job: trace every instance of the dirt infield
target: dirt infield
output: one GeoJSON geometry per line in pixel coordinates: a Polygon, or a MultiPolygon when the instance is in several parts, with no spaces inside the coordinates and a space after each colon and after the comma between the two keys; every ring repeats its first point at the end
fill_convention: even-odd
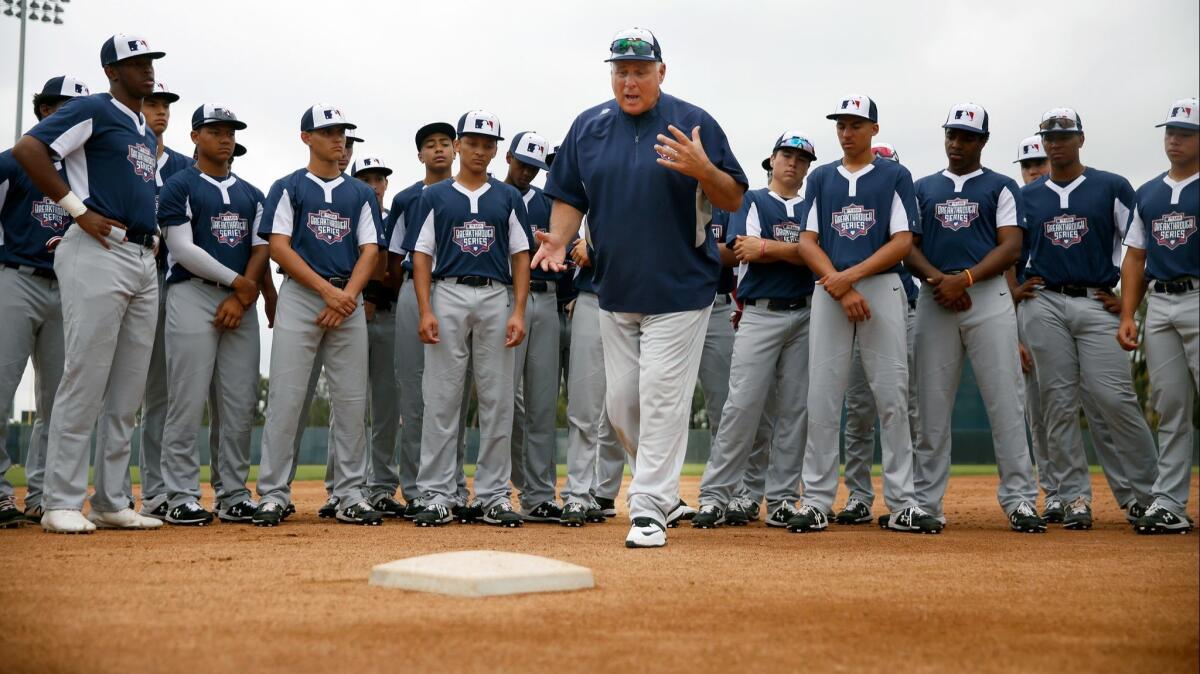
{"type": "MultiPolygon", "coordinates": [[[[455,525],[431,531],[393,522],[371,529],[326,523],[314,514],[324,495],[320,482],[298,483],[299,516],[272,531],[226,523],[202,529],[171,528],[153,532],[102,532],[86,537],[50,536],[33,527],[0,532],[1,671],[8,672],[377,672],[776,672],[793,671],[1000,672],[1195,672],[1199,666],[1200,536],[1137,537],[1130,531],[1099,476],[1094,476],[1097,526],[1092,532],[1051,531],[1043,537],[1010,533],[994,499],[995,477],[955,477],[947,500],[950,525],[941,537],[884,532],[875,527],[837,527],[823,534],[791,535],[762,525],[706,531],[675,529],[665,550],[629,551],[620,546],[628,524],[622,519],[573,531],[554,525],[530,525],[514,530],[455,525]],[[480,547],[550,556],[594,568],[598,588],[586,592],[482,599],[456,599],[367,586],[371,565],[418,554],[480,547]]],[[[684,497],[694,501],[699,479],[684,478],[684,497]]]]}

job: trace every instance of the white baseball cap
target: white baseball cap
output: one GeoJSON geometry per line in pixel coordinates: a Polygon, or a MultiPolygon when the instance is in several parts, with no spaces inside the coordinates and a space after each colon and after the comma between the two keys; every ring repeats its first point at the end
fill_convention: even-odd
{"type": "Polygon", "coordinates": [[[350,123],[340,109],[323,103],[317,103],[304,112],[301,122],[301,131],[308,132],[318,129],[336,126],[344,127],[348,130],[357,128],[355,124],[350,123]]]}
{"type": "Polygon", "coordinates": [[[355,177],[360,173],[367,170],[380,172],[385,176],[391,175],[394,171],[387,167],[383,160],[375,157],[364,157],[354,159],[351,165],[350,175],[355,177]]]}
{"type": "Polygon", "coordinates": [[[1012,163],[1017,163],[1025,160],[1046,159],[1047,155],[1042,143],[1042,139],[1040,135],[1036,135],[1025,138],[1021,141],[1018,149],[1018,158],[1012,163]]]}
{"type": "Polygon", "coordinates": [[[606,62],[629,60],[654,61],[662,61],[661,47],[657,39],[650,30],[634,27],[616,33],[610,44],[610,55],[606,62]]]}
{"type": "Polygon", "coordinates": [[[83,82],[76,78],[64,75],[52,78],[46,82],[41,92],[41,96],[47,98],[71,98],[79,96],[86,96],[91,95],[88,86],[83,82]]]}
{"type": "Polygon", "coordinates": [[[1065,107],[1057,107],[1046,111],[1042,116],[1039,125],[1039,135],[1050,133],[1083,133],[1081,118],[1073,108],[1065,107]]]}
{"type": "Polygon", "coordinates": [[[961,103],[951,108],[943,125],[944,129],[958,129],[981,134],[989,134],[989,121],[987,112],[983,107],[973,103],[961,103]]]}
{"type": "Polygon", "coordinates": [[[115,34],[106,40],[102,46],[101,53],[101,63],[103,67],[131,58],[143,56],[148,56],[152,59],[157,59],[165,56],[165,52],[153,50],[145,39],[138,36],[123,34],[115,34]]]}
{"type": "Polygon", "coordinates": [[[527,131],[519,133],[515,136],[510,146],[509,152],[521,162],[548,171],[549,166],[546,160],[547,155],[548,143],[544,137],[534,132],[527,131]]]}
{"type": "Polygon", "coordinates": [[[1175,101],[1172,105],[1164,122],[1160,123],[1156,127],[1168,127],[1194,130],[1200,130],[1200,99],[1194,98],[1186,98],[1175,101]]]}
{"type": "Polygon", "coordinates": [[[502,141],[500,122],[497,116],[485,110],[478,109],[466,112],[459,118],[456,131],[459,138],[464,134],[473,134],[491,137],[502,141]]]}
{"type": "Polygon", "coordinates": [[[834,120],[841,116],[856,116],[868,119],[873,122],[878,122],[878,113],[876,103],[867,96],[852,94],[842,98],[833,113],[827,115],[827,119],[834,120]]]}
{"type": "Polygon", "coordinates": [[[162,81],[156,81],[153,88],[152,93],[147,97],[156,98],[164,99],[167,103],[172,103],[177,102],[180,98],[180,96],[170,91],[162,81]]]}

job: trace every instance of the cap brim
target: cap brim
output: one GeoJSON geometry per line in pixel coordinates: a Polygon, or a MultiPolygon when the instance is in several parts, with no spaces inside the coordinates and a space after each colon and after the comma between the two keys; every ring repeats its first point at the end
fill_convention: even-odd
{"type": "Polygon", "coordinates": [[[355,173],[354,178],[364,173],[373,172],[382,173],[384,177],[390,176],[393,172],[392,169],[384,167],[371,167],[362,169],[355,173]]]}
{"type": "Polygon", "coordinates": [[[961,124],[948,123],[943,125],[943,129],[956,129],[976,133],[982,135],[988,134],[988,132],[972,126],[961,124]]]}
{"type": "Polygon", "coordinates": [[[491,134],[483,133],[479,133],[471,131],[465,131],[457,135],[460,137],[471,135],[487,138],[493,139],[497,141],[502,141],[506,139],[501,136],[491,134]]]}
{"type": "Polygon", "coordinates": [[[1172,121],[1168,121],[1154,126],[1157,128],[1167,127],[1172,128],[1177,128],[1195,131],[1200,130],[1200,124],[1191,124],[1186,122],[1172,121]]]}
{"type": "Polygon", "coordinates": [[[443,134],[453,140],[458,136],[454,125],[444,122],[434,122],[423,126],[416,132],[416,144],[418,149],[429,136],[437,134],[443,134]]]}
{"type": "Polygon", "coordinates": [[[235,143],[235,147],[232,157],[239,157],[247,154],[247,149],[243,145],[235,143]]]}
{"type": "Polygon", "coordinates": [[[1080,127],[1075,129],[1061,129],[1039,130],[1036,135],[1042,136],[1053,133],[1072,134],[1083,134],[1083,131],[1080,127]]]}
{"type": "Polygon", "coordinates": [[[193,125],[193,130],[206,126],[222,124],[231,126],[236,130],[243,130],[247,128],[247,124],[241,121],[209,119],[201,121],[199,124],[193,125]]]}
{"type": "Polygon", "coordinates": [[[158,93],[153,93],[145,98],[157,98],[165,100],[168,103],[172,103],[176,102],[180,100],[180,96],[176,94],[172,93],[158,93]]]}
{"type": "Polygon", "coordinates": [[[155,52],[148,52],[143,54],[139,54],[120,59],[115,60],[103,65],[114,65],[123,61],[146,56],[152,59],[159,59],[166,56],[166,52],[157,51],[155,52]]]}
{"type": "Polygon", "coordinates": [[[1031,157],[1019,158],[1011,163],[1020,163],[1026,161],[1044,160],[1048,160],[1048,157],[1042,156],[1044,157],[1031,157]]]}
{"type": "Polygon", "coordinates": [[[644,61],[659,62],[660,58],[653,56],[621,55],[614,55],[604,61],[605,62],[628,61],[644,61]]]}
{"type": "Polygon", "coordinates": [[[543,170],[549,170],[549,165],[545,162],[529,157],[514,153],[514,158],[521,163],[543,170]]]}
{"type": "Polygon", "coordinates": [[[849,112],[839,112],[827,115],[826,114],[826,119],[831,120],[836,120],[840,117],[853,117],[863,119],[874,122],[878,121],[871,119],[869,115],[849,112]]]}
{"type": "MultiPolygon", "coordinates": [[[[817,161],[817,157],[814,155],[804,150],[797,148],[786,148],[789,149],[794,149],[806,158],[811,162],[817,161]]],[[[774,150],[771,155],[762,161],[762,168],[769,171],[771,170],[770,161],[774,154],[774,150]]],[[[786,146],[776,149],[785,149],[786,146]]]]}
{"type": "Polygon", "coordinates": [[[365,139],[354,135],[347,134],[347,140],[359,143],[365,143],[365,139]]]}
{"type": "Polygon", "coordinates": [[[357,128],[354,124],[348,123],[335,123],[331,124],[313,126],[306,128],[302,128],[302,131],[309,132],[321,129],[340,127],[345,129],[348,131],[357,128]]]}

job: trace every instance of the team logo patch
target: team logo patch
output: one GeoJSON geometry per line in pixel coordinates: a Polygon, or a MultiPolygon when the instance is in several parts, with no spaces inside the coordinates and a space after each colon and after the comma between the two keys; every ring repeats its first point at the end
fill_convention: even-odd
{"type": "Polygon", "coordinates": [[[715,222],[711,222],[709,226],[714,238],[718,243],[723,242],[725,238],[724,233],[725,228],[723,224],[715,222]]]}
{"type": "Polygon", "coordinates": [[[1022,145],[1022,154],[1025,155],[1029,154],[1034,151],[1041,151],[1041,147],[1040,143],[1030,143],[1032,144],[1022,145]]]}
{"type": "Polygon", "coordinates": [[[1153,220],[1151,224],[1151,232],[1157,244],[1172,250],[1186,244],[1189,238],[1197,231],[1196,220],[1195,216],[1178,212],[1166,213],[1160,218],[1153,220]]]}
{"type": "Polygon", "coordinates": [[[127,157],[134,169],[135,175],[142,177],[144,181],[148,182],[155,179],[156,169],[156,158],[142,142],[135,145],[129,145],[127,157]]]}
{"type": "Polygon", "coordinates": [[[866,235],[876,222],[875,209],[867,209],[860,205],[851,204],[832,214],[831,225],[840,236],[853,240],[866,235]]]}
{"type": "Polygon", "coordinates": [[[1080,243],[1088,231],[1087,219],[1082,217],[1069,214],[1062,214],[1047,221],[1043,224],[1045,236],[1055,245],[1064,248],[1069,248],[1076,244],[1080,243]]]}
{"type": "Polygon", "coordinates": [[[248,235],[248,224],[246,219],[234,212],[222,212],[211,218],[211,233],[218,243],[227,245],[234,248],[248,235]]]}
{"type": "Polygon", "coordinates": [[[473,219],[453,228],[452,240],[459,247],[461,251],[476,257],[489,251],[496,240],[496,231],[495,227],[485,222],[473,219]]]}
{"type": "Polygon", "coordinates": [[[962,198],[955,198],[936,205],[935,210],[935,216],[944,228],[956,231],[969,227],[979,214],[979,205],[962,198]]]}
{"type": "Polygon", "coordinates": [[[785,221],[773,225],[773,238],[778,241],[786,243],[797,243],[800,237],[801,229],[800,224],[790,221],[785,221]]]}
{"type": "Polygon", "coordinates": [[[339,213],[326,209],[322,209],[316,213],[308,213],[307,226],[313,233],[317,239],[330,245],[336,244],[344,239],[350,231],[350,219],[341,217],[339,213]]]}
{"type": "Polygon", "coordinates": [[[40,200],[32,202],[31,215],[40,225],[57,233],[62,233],[70,219],[66,211],[48,197],[44,197],[40,200]]]}

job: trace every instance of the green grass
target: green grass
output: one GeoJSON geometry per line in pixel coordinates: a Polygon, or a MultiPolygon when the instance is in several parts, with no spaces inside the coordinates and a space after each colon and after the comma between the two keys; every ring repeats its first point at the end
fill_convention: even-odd
{"type": "MultiPolygon", "coordinates": [[[[996,466],[987,464],[961,464],[951,466],[951,476],[976,476],[996,474],[996,466]]],[[[300,465],[297,470],[296,481],[324,480],[325,467],[318,465],[300,465]]],[[[14,486],[22,487],[27,485],[23,466],[13,466],[9,471],[7,477],[14,486]]],[[[696,477],[703,475],[704,464],[685,464],[681,475],[696,477]]],[[[209,466],[201,466],[200,483],[207,483],[209,479],[209,466]]],[[[136,484],[140,483],[140,470],[136,467],[132,467],[132,481],[136,484]]],[[[258,467],[252,465],[248,480],[253,481],[257,479],[258,467]]],[[[567,468],[563,465],[558,465],[558,477],[565,477],[567,468]]],[[[475,465],[467,465],[466,474],[470,477],[474,475],[475,465]]],[[[879,476],[881,471],[880,466],[874,466],[872,472],[873,476],[879,476]]],[[[1090,471],[1094,474],[1101,474],[1101,469],[1097,466],[1091,466],[1090,471]]],[[[1193,474],[1200,472],[1200,468],[1193,466],[1192,470],[1193,474]]],[[[629,476],[629,470],[627,466],[624,473],[629,476]]],[[[91,481],[91,472],[89,472],[89,484],[91,481]]]]}

